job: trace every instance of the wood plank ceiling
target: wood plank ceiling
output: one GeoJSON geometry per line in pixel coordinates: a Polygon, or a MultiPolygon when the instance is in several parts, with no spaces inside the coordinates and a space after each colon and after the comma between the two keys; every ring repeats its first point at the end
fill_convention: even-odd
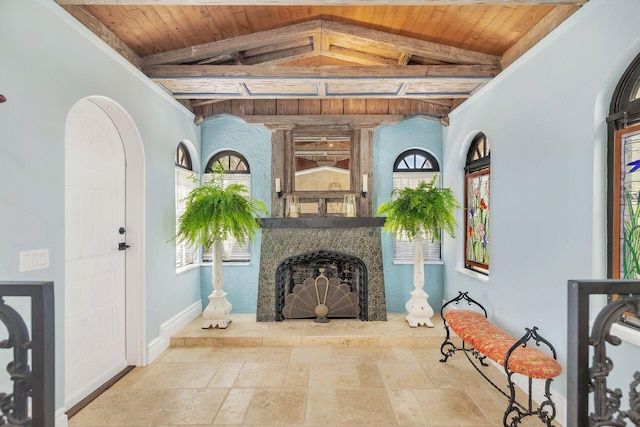
{"type": "Polygon", "coordinates": [[[441,119],[446,125],[448,113],[483,86],[589,0],[412,0],[329,0],[325,1],[259,0],[56,0],[69,12],[179,101],[200,116],[225,112],[242,115],[297,114],[423,114],[441,119]]]}

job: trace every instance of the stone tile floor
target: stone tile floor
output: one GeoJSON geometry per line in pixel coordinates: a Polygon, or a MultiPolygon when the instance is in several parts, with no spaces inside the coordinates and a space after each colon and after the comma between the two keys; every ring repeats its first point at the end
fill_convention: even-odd
{"type": "MultiPolygon", "coordinates": [[[[434,318],[435,328],[410,328],[401,314],[390,314],[387,322],[367,322],[332,319],[330,323],[320,324],[307,320],[290,320],[274,323],[255,323],[254,315],[234,314],[232,323],[225,329],[201,329],[202,319],[197,319],[171,338],[171,347],[149,366],[136,368],[69,420],[69,427],[260,426],[367,426],[492,427],[501,426],[506,400],[477,373],[462,354],[457,354],[445,364],[439,362],[444,331],[441,318],[434,318]]],[[[507,384],[504,375],[491,366],[486,373],[499,384],[507,384]]],[[[529,419],[522,426],[543,426],[538,420],[529,419]]]]}

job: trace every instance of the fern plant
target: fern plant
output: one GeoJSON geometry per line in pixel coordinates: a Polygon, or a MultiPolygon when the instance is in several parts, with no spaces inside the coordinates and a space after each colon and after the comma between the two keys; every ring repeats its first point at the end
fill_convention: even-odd
{"type": "Polygon", "coordinates": [[[436,240],[441,240],[440,230],[446,231],[451,237],[455,237],[455,229],[457,224],[454,215],[456,209],[461,208],[450,188],[440,188],[435,185],[436,176],[429,183],[422,181],[414,188],[404,188],[398,191],[394,189],[394,194],[399,195],[394,199],[380,205],[376,215],[386,214],[387,218],[385,222],[384,229],[397,237],[404,236],[411,241],[422,232],[436,240]]]}
{"type": "Polygon", "coordinates": [[[446,231],[451,237],[455,237],[456,222],[454,215],[456,209],[461,207],[455,198],[451,189],[435,187],[435,177],[428,183],[422,181],[414,188],[404,188],[398,191],[394,190],[397,195],[395,199],[380,205],[376,215],[386,214],[387,218],[383,228],[397,237],[405,237],[414,242],[414,258],[413,273],[414,290],[410,292],[412,298],[404,305],[408,312],[406,319],[411,327],[424,326],[435,327],[430,319],[435,313],[427,301],[428,295],[423,289],[425,280],[424,271],[422,242],[424,233],[432,239],[441,240],[441,230],[446,231]]]}
{"type": "Polygon", "coordinates": [[[177,239],[193,246],[201,244],[212,249],[212,282],[213,292],[209,296],[209,303],[203,313],[203,328],[215,327],[226,328],[231,321],[230,314],[233,305],[226,299],[226,293],[222,288],[222,241],[232,236],[239,242],[244,243],[246,239],[253,240],[256,231],[259,227],[258,216],[262,213],[267,213],[267,209],[262,202],[248,196],[248,190],[245,185],[234,183],[224,186],[224,172],[221,166],[213,172],[211,181],[192,190],[186,198],[185,211],[178,220],[177,239]]]}
{"type": "Polygon", "coordinates": [[[178,220],[177,239],[193,246],[200,245],[210,248],[216,240],[224,240],[231,236],[242,244],[248,239],[252,241],[259,226],[257,220],[260,214],[267,212],[265,205],[260,201],[247,197],[248,191],[245,185],[234,183],[224,186],[224,172],[218,168],[212,175],[212,180],[192,190],[186,198],[186,204],[185,211],[178,220]]]}

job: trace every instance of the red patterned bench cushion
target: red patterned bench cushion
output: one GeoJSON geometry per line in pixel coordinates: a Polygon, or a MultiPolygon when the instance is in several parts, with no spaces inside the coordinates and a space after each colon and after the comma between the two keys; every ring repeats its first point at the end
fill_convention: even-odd
{"type": "MultiPolygon", "coordinates": [[[[518,341],[494,326],[482,313],[463,309],[449,309],[442,315],[449,326],[460,338],[479,352],[503,366],[507,351],[518,341]]],[[[549,379],[560,375],[562,371],[560,364],[552,357],[534,348],[519,346],[510,356],[508,366],[509,370],[532,378],[549,379]]]]}

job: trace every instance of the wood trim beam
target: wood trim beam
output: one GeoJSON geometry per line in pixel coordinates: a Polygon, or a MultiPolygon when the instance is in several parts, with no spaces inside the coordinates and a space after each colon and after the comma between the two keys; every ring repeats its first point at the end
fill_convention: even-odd
{"type": "Polygon", "coordinates": [[[268,77],[343,77],[366,78],[399,77],[493,77],[500,72],[500,67],[493,65],[484,65],[461,65],[391,66],[387,67],[371,66],[275,66],[254,65],[250,67],[229,65],[230,66],[202,65],[157,65],[146,67],[142,70],[150,77],[195,77],[227,78],[268,77]]]}
{"type": "MultiPolygon", "coordinates": [[[[319,50],[323,55],[366,65],[397,65],[415,55],[437,61],[455,64],[476,64],[499,65],[500,58],[496,56],[393,34],[352,25],[320,20],[315,20],[307,22],[237,37],[156,54],[142,58],[143,67],[156,65],[177,64],[185,62],[213,62],[207,58],[221,58],[232,57],[239,52],[247,52],[245,64],[255,64],[259,61],[249,61],[252,51],[270,50],[277,51],[286,48],[312,44],[315,54],[319,50]],[[402,58],[397,59],[399,51],[402,58]]],[[[293,57],[282,61],[298,59],[293,57]]]]}
{"type": "MultiPolygon", "coordinates": [[[[393,124],[399,122],[406,117],[403,115],[322,115],[321,120],[325,123],[330,123],[336,126],[347,126],[350,128],[358,128],[375,127],[386,124],[393,124]]],[[[242,119],[249,124],[256,125],[264,125],[268,127],[276,128],[285,127],[290,128],[293,126],[301,127],[318,125],[319,115],[254,115],[252,116],[243,116],[242,119]]]]}
{"type": "Polygon", "coordinates": [[[322,37],[347,39],[352,43],[360,43],[365,46],[372,43],[379,45],[389,50],[398,51],[427,58],[445,61],[449,63],[460,64],[499,64],[499,57],[446,45],[424,41],[412,38],[369,29],[353,25],[339,23],[331,21],[322,21],[322,37]]]}
{"type": "MultiPolygon", "coordinates": [[[[76,5],[124,5],[157,6],[267,6],[323,5],[352,6],[373,6],[380,5],[385,6],[389,4],[389,0],[56,0],[57,4],[76,5]]],[[[394,0],[392,5],[420,5],[424,6],[437,5],[484,5],[488,4],[505,5],[577,5],[586,4],[589,0],[394,0]]]]}
{"type": "Polygon", "coordinates": [[[501,66],[503,69],[511,64],[541,40],[570,16],[576,12],[582,6],[576,5],[570,5],[568,6],[557,6],[546,16],[541,20],[528,32],[522,37],[507,51],[503,55],[501,59],[501,66]]]}
{"type": "Polygon", "coordinates": [[[141,70],[141,58],[119,38],[105,25],[83,7],[74,5],[66,5],[62,7],[81,23],[137,68],[141,70]]]}
{"type": "Polygon", "coordinates": [[[147,56],[142,59],[143,67],[162,64],[174,64],[182,62],[193,62],[212,57],[231,56],[237,52],[244,51],[281,43],[290,43],[292,39],[314,37],[320,33],[320,21],[316,20],[275,29],[203,44],[147,56]]]}

